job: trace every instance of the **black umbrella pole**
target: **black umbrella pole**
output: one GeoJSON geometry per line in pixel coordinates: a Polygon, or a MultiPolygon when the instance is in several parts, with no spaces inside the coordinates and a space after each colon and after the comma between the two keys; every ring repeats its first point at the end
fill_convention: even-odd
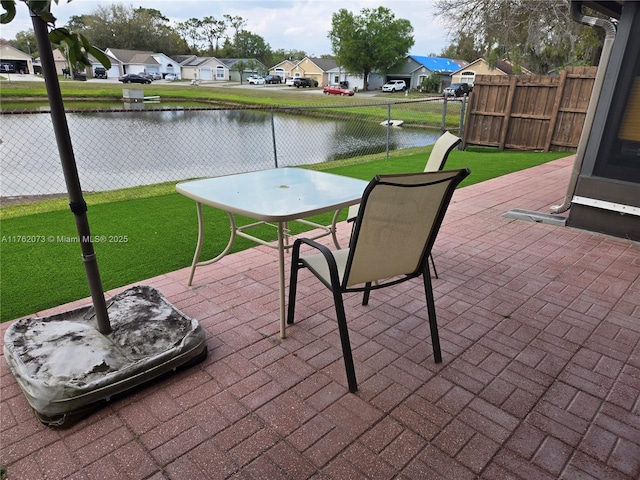
{"type": "Polygon", "coordinates": [[[47,24],[37,15],[32,12],[31,15],[49,101],[51,109],[51,117],[60,156],[71,209],[74,214],[82,252],[82,256],[93,302],[94,310],[99,332],[103,334],[109,334],[111,330],[103,289],[86,213],[87,207],[83,197],[63,103],[50,41],[49,41],[47,24]]]}

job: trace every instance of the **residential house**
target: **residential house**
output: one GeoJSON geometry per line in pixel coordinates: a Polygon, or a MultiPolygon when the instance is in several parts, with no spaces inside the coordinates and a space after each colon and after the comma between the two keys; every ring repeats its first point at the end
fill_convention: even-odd
{"type": "MultiPolygon", "coordinates": [[[[364,91],[364,75],[359,73],[348,73],[343,67],[338,66],[328,71],[327,72],[330,84],[337,84],[343,82],[347,82],[349,88],[359,91],[364,91]]],[[[375,90],[380,89],[385,82],[386,75],[375,72],[369,73],[367,85],[368,90],[375,90]]]]}
{"type": "Polygon", "coordinates": [[[136,74],[141,72],[145,72],[149,74],[159,74],[163,77],[167,74],[171,73],[180,76],[180,66],[175,60],[165,54],[147,51],[141,51],[107,48],[105,51],[106,54],[115,58],[122,66],[122,74],[127,74],[131,73],[136,74]]]}
{"type": "Polygon", "coordinates": [[[34,74],[34,70],[33,66],[32,57],[28,54],[8,44],[2,44],[0,47],[0,74],[4,75],[14,73],[21,74],[34,74]]]}
{"type": "Polygon", "coordinates": [[[388,72],[386,80],[405,80],[406,84],[409,89],[414,89],[421,85],[424,80],[435,74],[440,75],[440,90],[451,84],[451,74],[465,66],[467,62],[460,60],[447,59],[449,58],[408,55],[402,65],[398,68],[388,72]]]}
{"type": "Polygon", "coordinates": [[[69,64],[67,59],[63,53],[58,49],[53,50],[53,54],[56,71],[57,75],[64,75],[65,71],[69,71],[69,64]]]}
{"type": "Polygon", "coordinates": [[[298,62],[290,60],[285,60],[272,67],[269,71],[270,75],[278,75],[284,80],[288,77],[293,77],[293,70],[298,62]]]}
{"type": "MultiPolygon", "coordinates": [[[[123,74],[123,66],[119,60],[113,56],[105,52],[102,52],[110,59],[111,65],[109,69],[107,69],[107,78],[117,78],[123,74]]],[[[96,67],[103,67],[102,63],[96,59],[93,55],[88,55],[91,62],[91,68],[86,72],[89,77],[95,77],[94,72],[96,67]]]]}
{"type": "Polygon", "coordinates": [[[322,86],[334,83],[333,78],[335,74],[333,76],[328,72],[333,71],[338,67],[335,60],[331,58],[319,58],[305,57],[294,66],[291,71],[293,77],[305,77],[317,81],[319,86],[322,86]]]}
{"type": "MultiPolygon", "coordinates": [[[[300,77],[310,78],[318,82],[318,86],[324,86],[330,84],[337,84],[346,81],[350,88],[354,88],[362,90],[364,87],[364,80],[362,75],[357,73],[350,73],[336,63],[334,59],[330,58],[318,58],[306,57],[299,61],[285,60],[277,64],[270,69],[269,73],[273,75],[279,75],[284,79],[291,77],[295,78],[300,77]]],[[[371,89],[372,80],[375,88],[379,88],[384,82],[384,77],[378,74],[370,74],[369,79],[369,85],[371,89]]]]}
{"type": "Polygon", "coordinates": [[[218,59],[229,69],[229,81],[242,82],[249,76],[253,74],[262,74],[268,71],[267,67],[255,58],[232,58],[228,59],[218,59]],[[242,71],[240,71],[239,67],[240,61],[242,66],[242,71]]]}
{"type": "Polygon", "coordinates": [[[187,56],[176,56],[171,58],[179,59],[181,70],[181,78],[188,79],[192,79],[206,81],[228,81],[230,77],[229,71],[229,67],[215,57],[200,57],[193,55],[187,56]]]}
{"type": "Polygon", "coordinates": [[[473,85],[476,75],[498,75],[505,76],[517,74],[532,75],[532,72],[523,67],[521,67],[516,71],[512,63],[505,59],[497,61],[495,66],[491,67],[487,61],[483,58],[479,58],[474,61],[452,73],[451,76],[451,83],[467,83],[473,85]]]}

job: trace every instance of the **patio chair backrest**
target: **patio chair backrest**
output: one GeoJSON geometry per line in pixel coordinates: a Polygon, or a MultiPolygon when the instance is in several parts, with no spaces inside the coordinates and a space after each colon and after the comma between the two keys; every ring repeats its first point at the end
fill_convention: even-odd
{"type": "Polygon", "coordinates": [[[441,170],[443,169],[449,153],[463,140],[446,130],[438,139],[434,145],[424,169],[424,172],[431,172],[441,170]]]}
{"type": "Polygon", "coordinates": [[[401,275],[418,275],[424,271],[424,265],[434,242],[450,200],[457,185],[470,173],[468,169],[394,175],[377,175],[365,190],[350,244],[349,255],[343,280],[343,286],[347,287],[401,275]]]}

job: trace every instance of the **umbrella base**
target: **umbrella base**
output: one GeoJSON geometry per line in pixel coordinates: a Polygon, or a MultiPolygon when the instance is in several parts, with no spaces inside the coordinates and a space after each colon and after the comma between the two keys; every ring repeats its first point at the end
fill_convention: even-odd
{"type": "Polygon", "coordinates": [[[187,317],[172,305],[155,289],[145,286],[136,286],[112,297],[107,303],[112,332],[104,336],[96,330],[93,307],[89,306],[43,318],[29,318],[16,321],[6,330],[4,350],[5,358],[23,393],[40,421],[50,427],[67,427],[114,399],[170,372],[191,366],[205,359],[207,352],[205,333],[196,320],[187,317]]]}

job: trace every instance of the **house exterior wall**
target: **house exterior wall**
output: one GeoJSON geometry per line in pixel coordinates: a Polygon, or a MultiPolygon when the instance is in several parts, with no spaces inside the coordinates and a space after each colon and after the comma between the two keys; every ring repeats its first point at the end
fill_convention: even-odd
{"type": "Polygon", "coordinates": [[[11,65],[15,71],[9,73],[23,73],[34,74],[33,64],[31,56],[7,44],[0,45],[0,63],[11,65]]]}
{"type": "Polygon", "coordinates": [[[274,66],[269,70],[269,74],[274,75],[280,75],[284,81],[285,78],[294,76],[293,71],[295,64],[294,62],[287,60],[274,66]]]}
{"type": "Polygon", "coordinates": [[[293,68],[291,72],[293,77],[299,76],[309,78],[317,81],[319,86],[322,86],[330,83],[329,78],[329,74],[321,70],[312,62],[308,59],[305,58],[293,68]]]}
{"type": "MultiPolygon", "coordinates": [[[[410,81],[408,85],[408,89],[414,89],[419,87],[425,79],[429,78],[433,73],[431,70],[424,66],[421,66],[416,70],[411,73],[410,81]]],[[[442,77],[441,79],[441,86],[442,84],[442,77]]]]}
{"type": "Polygon", "coordinates": [[[57,49],[53,51],[54,63],[55,63],[56,73],[59,75],[63,75],[63,69],[64,69],[68,68],[68,64],[67,60],[64,56],[60,50],[57,49]]]}
{"type": "MultiPolygon", "coordinates": [[[[117,62],[111,59],[112,63],[110,68],[106,70],[108,78],[117,78],[122,75],[121,70],[121,65],[117,62]]],[[[103,67],[102,63],[96,62],[92,62],[91,71],[90,73],[92,77],[96,75],[93,73],[96,67],[103,67]]]]}
{"type": "Polygon", "coordinates": [[[181,69],[181,78],[189,80],[190,79],[200,79],[200,73],[197,67],[189,66],[183,66],[181,69]]]}
{"type": "Polygon", "coordinates": [[[483,61],[474,62],[454,73],[451,77],[451,83],[473,83],[476,75],[499,75],[503,76],[507,74],[499,69],[491,69],[486,61],[482,60],[483,61]],[[469,75],[470,72],[473,75],[469,75]]]}

